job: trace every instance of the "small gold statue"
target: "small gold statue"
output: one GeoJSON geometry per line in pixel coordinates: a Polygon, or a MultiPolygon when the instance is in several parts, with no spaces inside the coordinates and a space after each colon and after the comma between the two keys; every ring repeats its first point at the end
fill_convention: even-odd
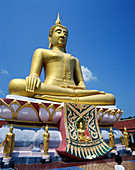
{"type": "Polygon", "coordinates": [[[86,136],[85,129],[83,127],[83,123],[81,122],[79,123],[78,136],[79,142],[84,143],[90,142],[91,140],[91,138],[87,138],[86,136]]]}
{"type": "Polygon", "coordinates": [[[122,145],[124,145],[124,141],[121,135],[120,138],[120,139],[122,143],[122,145]]]}
{"type": "Polygon", "coordinates": [[[58,15],[57,19],[54,26],[52,26],[49,32],[49,49],[37,49],[34,53],[31,68],[30,74],[25,80],[21,79],[16,79],[12,80],[9,84],[9,93],[15,95],[19,95],[43,99],[52,101],[61,102],[68,102],[85,104],[102,105],[115,105],[115,97],[111,94],[96,90],[86,90],[86,87],[83,78],[80,63],[78,59],[74,57],[70,54],[66,53],[66,46],[68,35],[68,29],[62,25],[58,15]],[[46,73],[45,80],[42,84],[40,80],[40,76],[43,67],[46,73]]]}
{"type": "Polygon", "coordinates": [[[114,150],[115,146],[114,136],[113,132],[112,127],[110,127],[109,139],[109,143],[110,147],[112,147],[114,151],[115,149],[114,150]]]}
{"type": "Polygon", "coordinates": [[[131,134],[128,135],[127,129],[128,128],[124,127],[124,132],[123,133],[124,139],[124,143],[126,147],[127,150],[129,147],[129,137],[131,134]]]}
{"type": "Polygon", "coordinates": [[[4,147],[3,153],[7,154],[6,155],[5,158],[10,158],[10,155],[13,151],[15,143],[14,141],[15,135],[13,132],[13,127],[11,124],[10,131],[10,132],[6,134],[6,138],[5,139],[0,146],[0,147],[4,144],[5,144],[4,147]]]}
{"type": "Polygon", "coordinates": [[[46,125],[45,132],[44,134],[43,132],[44,145],[44,154],[45,156],[48,155],[49,144],[50,134],[48,132],[48,125],[46,125]]]}

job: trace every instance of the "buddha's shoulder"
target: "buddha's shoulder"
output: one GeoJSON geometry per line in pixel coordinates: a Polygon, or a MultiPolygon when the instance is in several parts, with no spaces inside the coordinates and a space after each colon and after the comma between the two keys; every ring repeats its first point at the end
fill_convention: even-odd
{"type": "Polygon", "coordinates": [[[76,57],[72,56],[73,59],[77,62],[79,62],[79,59],[76,57]]]}
{"type": "Polygon", "coordinates": [[[39,48],[34,51],[36,52],[46,54],[51,54],[53,52],[51,50],[42,48],[39,48]]]}
{"type": "Polygon", "coordinates": [[[77,58],[71,54],[69,53],[65,53],[68,55],[69,55],[72,59],[77,60],[79,59],[77,58]]]}

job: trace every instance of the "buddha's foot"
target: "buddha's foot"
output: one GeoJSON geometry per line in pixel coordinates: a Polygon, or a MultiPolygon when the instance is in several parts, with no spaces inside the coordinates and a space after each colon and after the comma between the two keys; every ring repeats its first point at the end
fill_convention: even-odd
{"type": "Polygon", "coordinates": [[[82,104],[97,105],[114,105],[115,103],[115,97],[111,94],[107,93],[105,94],[101,94],[86,96],[81,96],[77,97],[79,96],[73,97],[75,96],[71,97],[73,96],[62,96],[46,95],[34,95],[34,98],[37,98],[51,101],[60,102],[66,102],[71,103],[82,104]]]}

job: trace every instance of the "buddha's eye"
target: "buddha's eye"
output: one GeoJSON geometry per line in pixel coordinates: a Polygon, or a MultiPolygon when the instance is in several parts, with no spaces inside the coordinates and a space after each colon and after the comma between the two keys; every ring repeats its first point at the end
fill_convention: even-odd
{"type": "Polygon", "coordinates": [[[67,32],[65,31],[63,31],[64,36],[67,36],[67,32]]]}

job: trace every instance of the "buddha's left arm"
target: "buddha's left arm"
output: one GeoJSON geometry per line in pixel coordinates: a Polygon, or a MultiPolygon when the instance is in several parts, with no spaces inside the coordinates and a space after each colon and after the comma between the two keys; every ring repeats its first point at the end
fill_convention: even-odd
{"type": "Polygon", "coordinates": [[[79,89],[86,89],[86,88],[83,77],[81,68],[80,63],[78,59],[76,59],[76,63],[74,73],[75,84],[79,87],[81,88],[79,89]]]}

